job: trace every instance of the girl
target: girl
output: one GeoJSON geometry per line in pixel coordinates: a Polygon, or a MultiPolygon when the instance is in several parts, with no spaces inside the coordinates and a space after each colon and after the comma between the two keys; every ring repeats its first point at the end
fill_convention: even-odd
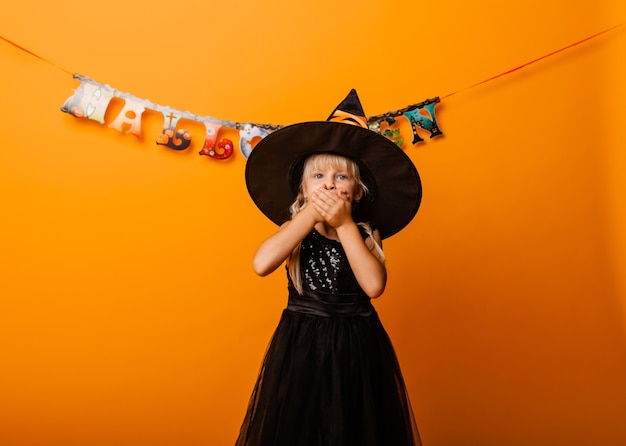
{"type": "Polygon", "coordinates": [[[304,123],[283,128],[264,138],[251,153],[246,168],[246,182],[253,201],[280,229],[260,245],[254,257],[253,268],[261,277],[272,272],[285,262],[288,275],[288,303],[269,346],[236,445],[241,446],[348,446],[397,446],[421,444],[397,359],[390,341],[370,301],[383,293],[387,278],[381,242],[407,225],[417,212],[421,198],[421,184],[416,169],[401,149],[382,136],[369,130],[357,93],[353,89],[327,121],[304,123]]]}

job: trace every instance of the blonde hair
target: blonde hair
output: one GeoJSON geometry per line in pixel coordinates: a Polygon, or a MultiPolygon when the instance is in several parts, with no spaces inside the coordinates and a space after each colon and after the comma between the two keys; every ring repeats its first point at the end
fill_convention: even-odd
{"type": "MultiPolygon", "coordinates": [[[[361,199],[368,193],[368,189],[361,177],[358,165],[353,161],[348,158],[339,155],[327,153],[322,153],[313,155],[306,159],[303,169],[302,178],[309,176],[311,172],[318,169],[323,166],[329,166],[341,170],[347,171],[355,180],[357,189],[355,195],[361,194],[361,199]]],[[[298,244],[291,254],[288,260],[288,269],[291,280],[299,294],[303,293],[302,281],[300,275],[300,244],[298,244]]],[[[385,257],[381,247],[376,241],[373,236],[373,231],[369,223],[363,222],[357,222],[358,225],[364,229],[371,243],[366,245],[381,263],[385,263],[385,257]]],[[[302,179],[301,181],[296,199],[290,208],[292,218],[304,209],[306,202],[302,189],[302,179]]]]}

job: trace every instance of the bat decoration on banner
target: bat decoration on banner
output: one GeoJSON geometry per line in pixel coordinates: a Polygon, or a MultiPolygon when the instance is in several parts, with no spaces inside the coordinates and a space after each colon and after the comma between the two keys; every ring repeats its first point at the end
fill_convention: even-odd
{"type": "MultiPolygon", "coordinates": [[[[142,137],[141,124],[142,116],[146,109],[161,113],[163,117],[163,128],[161,134],[156,136],[156,144],[180,151],[187,149],[192,145],[192,134],[183,128],[181,122],[185,120],[203,123],[206,129],[204,143],[199,153],[219,161],[232,157],[234,145],[231,140],[222,138],[218,142],[218,135],[222,127],[239,130],[239,150],[247,160],[255,143],[272,132],[284,126],[269,124],[244,123],[221,120],[207,116],[201,116],[193,113],[159,105],[116,90],[107,85],[101,84],[87,77],[76,74],[72,77],[81,82],[79,86],[61,108],[62,111],[78,118],[86,118],[105,124],[104,116],[113,97],[123,99],[124,103],[121,110],[107,126],[120,132],[142,137]]],[[[424,141],[417,130],[429,132],[431,138],[442,135],[435,114],[435,105],[440,101],[437,97],[396,111],[374,116],[368,118],[368,125],[371,130],[378,132],[400,146],[404,144],[397,118],[406,119],[410,125],[413,133],[412,145],[424,141]]]]}

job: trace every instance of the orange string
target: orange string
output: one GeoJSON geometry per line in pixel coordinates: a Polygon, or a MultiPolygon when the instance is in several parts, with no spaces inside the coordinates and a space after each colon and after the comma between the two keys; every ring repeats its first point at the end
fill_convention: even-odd
{"type": "Polygon", "coordinates": [[[2,36],[0,36],[0,40],[1,39],[19,49],[45,62],[59,69],[72,76],[74,74],[56,64],[40,56],[21,46],[6,38],[2,36]]]}
{"type": "Polygon", "coordinates": [[[576,42],[561,48],[517,67],[504,72],[456,91],[440,97],[440,99],[444,99],[458,93],[478,86],[526,67],[547,58],[559,53],[597,37],[620,27],[626,24],[625,22],[602,31],[576,42]]]}
{"type": "MultiPolygon", "coordinates": [[[[504,76],[512,73],[533,64],[552,56],[576,46],[614,30],[626,24],[625,22],[619,24],[599,32],[595,34],[556,50],[509,70],[468,86],[459,90],[453,92],[439,97],[440,101],[458,93],[478,86],[504,76]]],[[[0,39],[1,39],[21,50],[43,61],[52,65],[70,75],[75,76],[71,72],[48,60],[15,43],[8,39],[0,35],[0,39]]]]}

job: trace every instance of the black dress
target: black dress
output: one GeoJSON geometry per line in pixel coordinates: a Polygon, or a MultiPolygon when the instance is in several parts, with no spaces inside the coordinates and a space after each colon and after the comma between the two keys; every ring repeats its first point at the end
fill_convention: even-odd
{"type": "Polygon", "coordinates": [[[356,280],[340,242],[325,238],[314,229],[302,242],[300,263],[304,294],[300,296],[289,279],[289,300],[266,353],[236,445],[241,446],[416,446],[421,444],[399,365],[391,343],[368,296],[362,291],[356,280]]]}

